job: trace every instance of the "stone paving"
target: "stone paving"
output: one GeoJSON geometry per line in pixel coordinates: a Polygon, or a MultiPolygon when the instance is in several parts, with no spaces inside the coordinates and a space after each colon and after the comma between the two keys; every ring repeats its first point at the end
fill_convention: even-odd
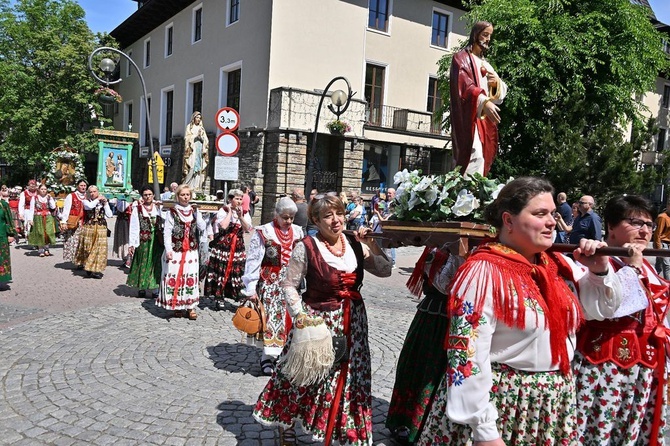
{"type": "MultiPolygon", "coordinates": [[[[214,311],[206,300],[202,302],[197,321],[170,318],[169,313],[155,307],[153,301],[135,298],[135,291],[124,285],[125,273],[119,268],[120,262],[111,258],[103,279],[88,278],[61,261],[62,249],[52,249],[53,257],[41,258],[22,245],[12,249],[14,280],[9,291],[0,291],[0,338],[3,348],[0,364],[0,445],[269,445],[278,444],[278,433],[253,421],[250,410],[268,379],[260,373],[260,349],[242,343],[240,334],[232,325],[230,311],[214,311]]],[[[399,252],[398,265],[390,279],[379,279],[367,274],[363,291],[369,315],[373,376],[374,444],[383,445],[395,444],[384,424],[394,380],[395,364],[416,305],[403,285],[422,249],[404,248],[399,252]]],[[[310,436],[300,435],[300,444],[312,444],[310,436]]]]}

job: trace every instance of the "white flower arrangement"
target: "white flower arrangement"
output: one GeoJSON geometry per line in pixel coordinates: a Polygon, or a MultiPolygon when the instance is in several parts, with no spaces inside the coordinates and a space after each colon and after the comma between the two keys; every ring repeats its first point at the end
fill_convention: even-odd
{"type": "Polygon", "coordinates": [[[395,212],[397,220],[422,221],[483,221],[483,209],[495,199],[502,188],[507,183],[502,183],[495,179],[484,177],[478,174],[464,176],[456,169],[443,175],[435,175],[423,176],[419,170],[410,171],[406,169],[394,175],[394,183],[399,184],[396,191],[395,212]]]}

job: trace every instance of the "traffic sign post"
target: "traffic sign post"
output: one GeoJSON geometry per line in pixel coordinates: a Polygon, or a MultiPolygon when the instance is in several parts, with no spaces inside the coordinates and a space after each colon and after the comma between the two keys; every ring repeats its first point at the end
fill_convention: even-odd
{"type": "Polygon", "coordinates": [[[233,132],[238,129],[240,120],[239,113],[234,109],[230,107],[223,107],[217,111],[216,116],[216,126],[224,132],[233,132]]]}
{"type": "Polygon", "coordinates": [[[237,135],[230,133],[224,132],[219,135],[216,140],[216,148],[219,155],[224,156],[233,156],[237,154],[240,148],[240,141],[237,135]]]}
{"type": "MultiPolygon", "coordinates": [[[[164,176],[165,164],[158,152],[154,152],[153,162],[156,162],[158,183],[163,185],[164,181],[164,176]]],[[[148,174],[148,183],[151,184],[155,181],[153,181],[152,159],[149,159],[148,162],[149,167],[148,174]]]]}
{"type": "Polygon", "coordinates": [[[239,158],[231,156],[216,156],[214,166],[214,180],[235,181],[239,180],[239,158]]]}

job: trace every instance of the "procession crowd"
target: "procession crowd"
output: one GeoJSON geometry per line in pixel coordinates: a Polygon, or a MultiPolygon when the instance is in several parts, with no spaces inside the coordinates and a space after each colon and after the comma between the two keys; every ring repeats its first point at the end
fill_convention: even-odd
{"type": "MultiPolygon", "coordinates": [[[[495,237],[483,241],[464,258],[451,251],[454,246],[426,247],[406,286],[421,299],[401,351],[386,425],[400,442],[425,445],[664,445],[668,334],[667,313],[670,283],[647,262],[642,253],[652,239],[661,245],[670,243],[670,217],[663,213],[657,219],[651,201],[636,195],[617,196],[605,203],[602,220],[594,211],[594,198],[585,195],[571,207],[562,192],[555,197],[552,185],[542,178],[524,177],[508,182],[485,212],[486,221],[497,230],[495,237]],[[577,247],[567,255],[551,250],[553,243],[570,241],[577,247]],[[624,248],[622,256],[601,256],[596,250],[607,246],[624,248]]],[[[109,220],[116,211],[112,251],[128,265],[127,285],[137,289],[138,297],[151,297],[172,316],[196,320],[201,295],[214,299],[217,309],[238,309],[249,301],[266,313],[263,329],[247,340],[259,346],[261,371],[270,378],[253,407],[253,417],[264,426],[279,426],[281,445],[295,445],[297,425],[325,444],[372,444],[372,388],[367,316],[361,289],[365,271],[381,277],[391,276],[395,250],[385,249],[371,234],[382,231],[380,222],[393,217],[394,189],[376,195],[367,209],[358,194],[320,193],[314,189],[308,199],[298,188],[275,202],[273,219],[254,228],[251,217],[256,199],[247,188],[230,190],[217,212],[205,213],[192,203],[192,187],[174,184],[157,200],[151,187],[142,187],[139,201],[113,203],[83,179],[59,209],[46,187],[32,180],[24,191],[0,190],[0,283],[12,281],[9,245],[21,232],[39,256],[48,256],[59,232],[63,242],[63,257],[92,278],[100,278],[107,265],[109,220]]]]}

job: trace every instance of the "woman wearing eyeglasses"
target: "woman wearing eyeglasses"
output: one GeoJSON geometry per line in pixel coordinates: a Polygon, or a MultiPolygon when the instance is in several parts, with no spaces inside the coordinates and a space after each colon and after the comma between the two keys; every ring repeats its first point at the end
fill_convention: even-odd
{"type": "Polygon", "coordinates": [[[367,315],[360,291],[364,270],[381,277],[391,276],[391,263],[373,239],[365,236],[371,229],[360,228],[355,237],[342,234],[345,223],[345,207],[337,195],[317,195],[309,204],[309,213],[318,230],[317,235],[306,237],[294,246],[286,277],[281,284],[286,297],[287,307],[293,323],[287,343],[278,360],[276,369],[255,406],[252,416],[261,423],[269,426],[280,425],[281,445],[294,445],[296,436],[294,427],[295,421],[300,421],[305,431],[310,432],[315,440],[343,444],[359,445],[372,443],[371,361],[369,348],[367,315]],[[325,330],[326,337],[313,342],[306,350],[320,355],[316,359],[319,369],[292,369],[290,359],[310,342],[296,342],[312,328],[325,330]],[[342,347],[335,350],[343,353],[340,363],[333,363],[332,350],[334,341],[342,347]],[[304,279],[307,287],[301,297],[298,291],[304,279]]]}
{"type": "Polygon", "coordinates": [[[127,285],[138,288],[138,297],[142,298],[146,297],[146,290],[151,290],[155,299],[158,295],[157,290],[160,284],[161,274],[161,258],[164,248],[163,244],[162,221],[160,208],[154,201],[154,194],[152,188],[147,185],[141,189],[142,201],[132,204],[129,228],[129,255],[133,258],[127,280],[127,285]]]}
{"type": "Polygon", "coordinates": [[[612,198],[606,205],[604,214],[608,245],[631,249],[631,257],[611,257],[609,267],[615,271],[623,287],[623,301],[611,319],[598,316],[596,309],[584,305],[586,323],[578,335],[577,352],[575,363],[579,444],[588,446],[611,445],[647,445],[664,444],[662,429],[665,423],[666,393],[666,349],[669,345],[666,318],[668,299],[668,283],[660,278],[653,267],[644,258],[641,251],[648,246],[654,228],[653,207],[650,201],[640,196],[629,195],[612,198]]]}

